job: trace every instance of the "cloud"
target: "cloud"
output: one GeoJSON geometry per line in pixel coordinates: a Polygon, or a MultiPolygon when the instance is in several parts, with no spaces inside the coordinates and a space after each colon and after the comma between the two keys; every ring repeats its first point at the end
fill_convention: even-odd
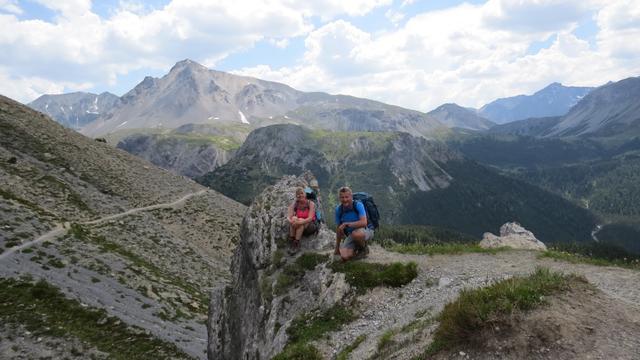
{"type": "Polygon", "coordinates": [[[78,90],[83,90],[91,88],[94,85],[90,83],[72,83],[55,81],[51,81],[43,78],[35,77],[18,77],[10,76],[6,68],[0,68],[0,93],[14,99],[34,99],[43,94],[55,94],[62,93],[67,89],[72,88],[78,90]]]}
{"type": "Polygon", "coordinates": [[[343,20],[334,21],[309,33],[305,42],[306,52],[303,59],[296,66],[273,69],[267,65],[241,69],[237,73],[284,82],[299,89],[350,94],[426,111],[446,102],[456,102],[462,105],[478,107],[497,98],[536,91],[556,80],[569,85],[597,86],[610,81],[640,74],[640,43],[634,40],[640,38],[640,3],[631,0],[612,3],[585,2],[525,1],[490,1],[481,5],[464,4],[446,9],[417,14],[397,29],[379,34],[369,33],[343,20]],[[599,29],[596,47],[573,34],[577,24],[595,16],[599,29]],[[533,43],[545,41],[550,37],[555,40],[549,47],[533,53],[528,52],[533,43]],[[540,18],[550,19],[548,24],[539,24],[540,18]],[[536,15],[534,19],[526,19],[527,13],[536,15]]]}
{"type": "Polygon", "coordinates": [[[18,15],[23,13],[23,11],[18,5],[16,0],[0,0],[0,12],[5,12],[13,14],[18,14],[18,15]]]}
{"type": "MultiPolygon", "coordinates": [[[[391,0],[327,0],[310,2],[298,0],[221,0],[217,1],[197,0],[173,0],[161,8],[148,10],[135,1],[124,1],[105,19],[91,11],[91,0],[33,0],[55,12],[54,18],[51,22],[40,20],[22,20],[16,16],[21,11],[14,0],[0,0],[0,9],[6,12],[0,14],[0,53],[12,55],[0,58],[0,65],[9,70],[13,78],[40,79],[71,85],[85,82],[114,84],[121,75],[140,69],[166,69],[177,61],[188,57],[212,66],[229,55],[250,48],[259,41],[266,40],[279,47],[286,47],[291,38],[305,35],[313,29],[313,18],[329,19],[342,14],[353,16],[363,15],[379,6],[389,4],[391,0]]],[[[18,100],[29,101],[25,94],[32,94],[29,86],[18,100]]],[[[27,86],[22,82],[17,82],[18,86],[27,86]]]]}

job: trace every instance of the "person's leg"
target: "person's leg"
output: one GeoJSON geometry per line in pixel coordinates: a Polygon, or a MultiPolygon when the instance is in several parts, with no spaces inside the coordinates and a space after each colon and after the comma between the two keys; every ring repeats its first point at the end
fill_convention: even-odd
{"type": "Polygon", "coordinates": [[[366,244],[366,234],[367,236],[365,229],[357,229],[352,232],[351,236],[357,248],[363,248],[366,244]]]}
{"type": "Polygon", "coordinates": [[[298,241],[300,240],[304,231],[305,227],[305,225],[298,225],[295,230],[295,240],[298,241]]]}
{"type": "Polygon", "coordinates": [[[291,241],[295,239],[295,224],[291,223],[289,227],[289,240],[291,241]]]}
{"type": "Polygon", "coordinates": [[[350,235],[343,240],[340,246],[340,255],[343,261],[347,261],[354,257],[355,251],[355,244],[353,240],[351,235],[350,235]]]}

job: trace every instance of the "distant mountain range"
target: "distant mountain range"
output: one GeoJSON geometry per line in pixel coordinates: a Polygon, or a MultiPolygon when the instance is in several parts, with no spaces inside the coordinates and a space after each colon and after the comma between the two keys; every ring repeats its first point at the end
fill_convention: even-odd
{"type": "Polygon", "coordinates": [[[570,112],[564,116],[560,120],[546,135],[551,136],[593,136],[606,137],[622,135],[628,136],[633,135],[640,135],[640,77],[633,77],[599,87],[593,91],[572,108],[570,112]]]}
{"type": "Polygon", "coordinates": [[[637,80],[633,78],[599,87],[593,96],[588,96],[594,88],[564,86],[559,83],[553,83],[531,95],[520,95],[496,100],[476,110],[452,104],[445,104],[427,113],[416,111],[361,98],[317,92],[302,92],[284,84],[212,70],[188,59],[175,64],[166,76],[159,78],[147,77],[133,89],[119,98],[112,94],[75,93],[58,95],[44,95],[28,105],[50,116],[65,126],[81,130],[84,134],[94,137],[135,129],[172,129],[188,124],[250,124],[252,128],[283,123],[298,124],[313,128],[343,131],[403,131],[429,137],[447,133],[447,128],[458,128],[479,131],[491,129],[495,132],[537,136],[567,136],[598,133],[601,123],[607,134],[634,126],[636,108],[637,80]],[[590,125],[581,123],[588,116],[590,125]],[[554,118],[563,123],[556,126],[554,118]]]}
{"type": "Polygon", "coordinates": [[[632,138],[640,135],[640,77],[632,77],[596,88],[581,100],[564,116],[526,119],[496,126],[490,129],[489,133],[544,137],[615,137],[632,138]]]}
{"type": "Polygon", "coordinates": [[[354,131],[404,131],[422,135],[428,135],[446,127],[433,118],[424,113],[361,98],[315,92],[301,92],[283,84],[211,70],[191,60],[179,61],[163,78],[147,77],[132,90],[125,94],[109,114],[102,116],[82,129],[83,133],[90,136],[100,136],[123,129],[161,128],[175,128],[187,124],[250,124],[255,127],[279,123],[303,124],[313,128],[354,131]]]}
{"type": "Polygon", "coordinates": [[[453,128],[455,127],[460,128],[474,130],[487,130],[497,124],[483,117],[479,116],[476,112],[471,109],[465,108],[453,103],[442,105],[428,113],[428,114],[448,127],[453,128]]]}
{"type": "Polygon", "coordinates": [[[51,117],[66,127],[72,128],[78,130],[100,117],[109,113],[119,102],[120,98],[113,94],[106,92],[98,95],[90,93],[79,92],[57,95],[44,95],[27,105],[51,117]]]}
{"type": "Polygon", "coordinates": [[[502,124],[522,119],[558,116],[564,115],[576,104],[594,88],[590,87],[566,87],[559,83],[553,83],[531,95],[520,95],[506,98],[502,98],[485,105],[478,110],[478,114],[498,124],[502,124]]]}

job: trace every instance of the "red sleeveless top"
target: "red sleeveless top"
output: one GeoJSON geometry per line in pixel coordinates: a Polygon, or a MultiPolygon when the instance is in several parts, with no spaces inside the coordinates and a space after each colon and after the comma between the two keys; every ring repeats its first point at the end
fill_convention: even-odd
{"type": "MultiPolygon", "coordinates": [[[[294,208],[295,214],[297,218],[305,219],[309,217],[309,213],[310,209],[309,204],[309,200],[306,200],[306,204],[301,206],[299,206],[297,200],[294,204],[294,208]]],[[[313,220],[315,220],[316,216],[315,212],[311,215],[313,215],[313,220]]]]}

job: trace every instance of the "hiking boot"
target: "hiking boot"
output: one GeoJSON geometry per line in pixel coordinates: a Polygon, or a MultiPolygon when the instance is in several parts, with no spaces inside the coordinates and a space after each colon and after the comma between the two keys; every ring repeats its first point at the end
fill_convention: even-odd
{"type": "Polygon", "coordinates": [[[369,247],[367,243],[363,248],[357,250],[357,251],[353,259],[357,260],[366,258],[368,256],[369,252],[369,247]]]}
{"type": "Polygon", "coordinates": [[[294,240],[288,250],[288,254],[290,255],[294,255],[299,252],[300,246],[300,241],[298,240],[294,240]]]}

